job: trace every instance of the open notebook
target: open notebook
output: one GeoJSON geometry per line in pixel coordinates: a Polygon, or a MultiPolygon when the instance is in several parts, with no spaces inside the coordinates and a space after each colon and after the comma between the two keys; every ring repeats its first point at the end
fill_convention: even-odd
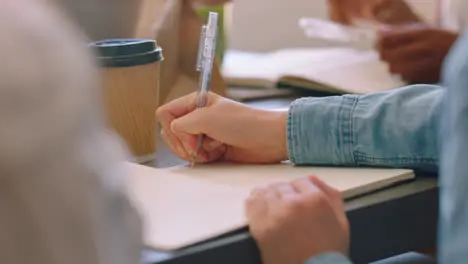
{"type": "Polygon", "coordinates": [[[145,241],[148,246],[161,250],[176,250],[223,234],[246,226],[246,221],[244,217],[244,201],[248,196],[253,188],[280,181],[289,181],[311,175],[315,175],[342,192],[345,198],[349,198],[385,187],[414,177],[413,172],[408,170],[390,169],[302,167],[295,167],[288,163],[273,165],[245,165],[223,164],[198,165],[193,168],[183,166],[161,169],[156,169],[131,163],[127,163],[131,177],[129,190],[130,196],[141,213],[145,228],[144,233],[145,241]]]}
{"type": "Polygon", "coordinates": [[[230,50],[225,55],[222,67],[222,73],[229,85],[233,86],[274,88],[283,86],[300,88],[338,94],[350,93],[355,94],[363,94],[387,90],[405,85],[399,78],[390,74],[387,64],[381,61],[374,50],[359,50],[351,48],[334,47],[332,48],[307,48],[287,49],[269,53],[254,53],[230,50]]]}

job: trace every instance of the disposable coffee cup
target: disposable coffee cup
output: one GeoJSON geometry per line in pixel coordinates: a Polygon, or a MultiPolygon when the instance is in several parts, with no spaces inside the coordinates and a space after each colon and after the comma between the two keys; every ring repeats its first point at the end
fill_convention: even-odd
{"type": "Polygon", "coordinates": [[[153,39],[109,39],[90,43],[95,48],[101,66],[104,94],[105,108],[109,122],[113,128],[126,143],[139,163],[149,162],[154,159],[157,146],[155,111],[159,105],[160,64],[163,59],[162,50],[153,39]]]}

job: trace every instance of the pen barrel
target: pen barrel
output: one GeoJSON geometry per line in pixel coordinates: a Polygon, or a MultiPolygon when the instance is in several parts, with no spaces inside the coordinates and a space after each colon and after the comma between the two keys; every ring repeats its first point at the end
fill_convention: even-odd
{"type": "Polygon", "coordinates": [[[197,71],[201,71],[203,68],[204,51],[206,35],[206,25],[203,25],[201,31],[201,35],[200,35],[198,51],[197,58],[197,62],[196,69],[197,71]]]}
{"type": "Polygon", "coordinates": [[[202,31],[204,34],[202,37],[204,38],[203,45],[203,54],[201,57],[202,61],[201,65],[202,74],[201,72],[200,89],[202,91],[208,91],[210,87],[210,83],[213,67],[215,56],[217,39],[218,21],[218,17],[217,13],[210,12],[207,25],[203,27],[202,31]]]}
{"type": "MultiPolygon", "coordinates": [[[[201,39],[204,41],[200,41],[199,54],[197,65],[197,69],[200,69],[201,71],[199,83],[199,89],[197,107],[200,108],[205,106],[206,102],[206,97],[208,93],[210,86],[210,82],[212,73],[216,47],[217,34],[218,26],[218,14],[210,11],[208,18],[208,24],[203,26],[202,29],[201,39]],[[202,55],[200,57],[200,51],[202,51],[202,55]]],[[[204,136],[199,134],[196,149],[192,158],[192,165],[195,160],[202,145],[204,136]]]]}

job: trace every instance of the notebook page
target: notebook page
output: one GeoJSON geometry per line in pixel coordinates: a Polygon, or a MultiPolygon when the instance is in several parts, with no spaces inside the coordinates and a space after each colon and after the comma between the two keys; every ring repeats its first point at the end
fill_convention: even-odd
{"type": "Polygon", "coordinates": [[[273,87],[276,80],[280,74],[285,69],[283,64],[268,63],[268,53],[254,53],[230,50],[228,50],[224,56],[223,63],[221,69],[222,74],[228,84],[235,85],[256,86],[255,80],[262,85],[273,87]]]}
{"type": "Polygon", "coordinates": [[[387,64],[379,60],[378,54],[374,51],[355,51],[345,54],[341,54],[342,56],[338,58],[332,58],[331,61],[339,61],[337,62],[332,62],[320,68],[307,62],[297,67],[286,72],[284,78],[286,81],[288,77],[299,77],[321,83],[334,87],[346,93],[363,94],[387,90],[399,87],[406,85],[403,81],[389,72],[387,64]]]}
{"type": "Polygon", "coordinates": [[[255,53],[231,50],[227,52],[224,58],[222,68],[222,73],[229,84],[240,85],[244,84],[248,86],[252,80],[263,80],[269,82],[269,85],[273,87],[280,78],[285,75],[293,72],[297,69],[307,65],[309,71],[319,71],[336,65],[341,63],[341,58],[357,52],[350,48],[313,48],[309,49],[305,48],[298,48],[296,49],[280,50],[275,52],[267,53],[255,53]]]}
{"type": "Polygon", "coordinates": [[[373,51],[368,51],[362,54],[362,58],[352,63],[343,65],[333,69],[322,71],[317,75],[317,80],[328,84],[332,86],[339,87],[349,93],[358,94],[364,94],[378,92],[405,86],[407,84],[399,77],[390,73],[387,64],[379,60],[378,54],[373,51]]]}
{"type": "Polygon", "coordinates": [[[248,81],[253,79],[262,80],[268,80],[271,87],[280,79],[287,82],[289,78],[297,77],[314,82],[322,83],[335,88],[345,93],[354,93],[361,94],[386,90],[406,85],[390,73],[386,64],[379,59],[378,54],[374,51],[364,51],[351,48],[335,47],[333,48],[302,48],[283,50],[263,54],[233,51],[227,54],[222,70],[223,74],[229,83],[237,85],[252,85],[248,81]]]}
{"type": "Polygon", "coordinates": [[[248,196],[250,192],[244,189],[212,183],[189,177],[172,173],[168,170],[162,169],[154,169],[149,167],[128,163],[128,167],[130,175],[129,195],[139,212],[143,222],[143,233],[145,245],[161,250],[175,250],[242,227],[246,224],[244,213],[244,201],[248,196]]]}
{"type": "Polygon", "coordinates": [[[237,164],[222,163],[216,164],[198,165],[193,168],[183,166],[179,166],[167,169],[171,175],[182,175],[190,178],[199,179],[212,183],[237,187],[248,190],[251,190],[259,186],[264,186],[276,182],[283,181],[290,181],[314,175],[321,179],[328,184],[336,188],[343,193],[344,198],[349,198],[373,190],[381,188],[390,182],[396,182],[414,177],[413,171],[401,169],[358,168],[330,167],[295,166],[287,162],[281,164],[263,165],[237,164]]]}
{"type": "Polygon", "coordinates": [[[144,221],[144,235],[146,244],[161,250],[175,250],[245,226],[246,222],[243,209],[244,202],[253,188],[280,181],[290,181],[311,175],[315,175],[342,192],[345,197],[351,197],[385,187],[397,182],[413,178],[414,174],[409,170],[387,169],[347,168],[306,167],[295,167],[288,163],[268,165],[214,164],[198,165],[193,168],[183,166],[161,169],[156,169],[139,165],[128,163],[128,168],[131,175],[129,193],[140,212],[144,221]]]}

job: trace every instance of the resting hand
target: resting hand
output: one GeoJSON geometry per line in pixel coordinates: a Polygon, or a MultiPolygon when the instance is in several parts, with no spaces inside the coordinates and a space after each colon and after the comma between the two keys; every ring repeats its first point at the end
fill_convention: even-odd
{"type": "Polygon", "coordinates": [[[287,111],[269,111],[251,108],[243,104],[224,98],[212,93],[208,94],[205,107],[196,109],[197,94],[193,93],[184,97],[175,100],[159,108],[156,115],[162,126],[162,136],[173,152],[183,159],[189,161],[196,148],[198,135],[202,134],[206,135],[203,146],[197,156],[196,163],[203,163],[217,161],[227,161],[245,163],[276,163],[287,159],[286,134],[287,111]]]}
{"type": "Polygon", "coordinates": [[[246,203],[246,214],[249,222],[250,230],[260,248],[263,264],[302,264],[309,258],[327,252],[336,252],[347,255],[349,244],[349,225],[345,213],[341,193],[314,177],[298,180],[291,183],[283,183],[275,184],[267,188],[261,188],[254,191],[246,203]]]}

